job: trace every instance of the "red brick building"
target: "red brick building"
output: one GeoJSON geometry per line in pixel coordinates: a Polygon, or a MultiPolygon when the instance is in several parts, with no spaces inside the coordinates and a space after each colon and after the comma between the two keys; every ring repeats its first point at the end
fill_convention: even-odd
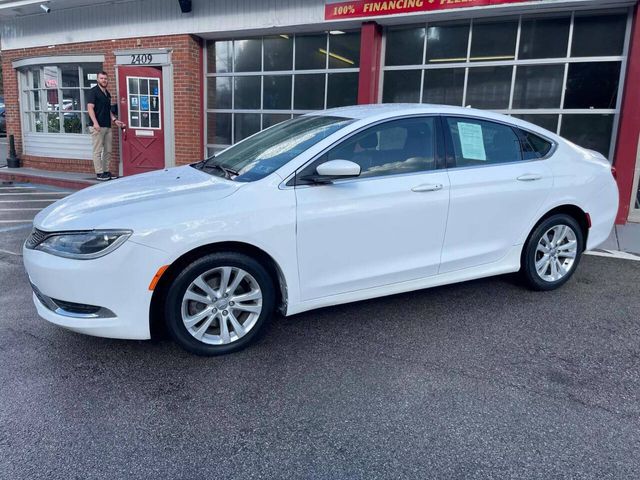
{"type": "Polygon", "coordinates": [[[621,201],[617,222],[640,221],[639,171],[640,99],[640,16],[636,0],[471,0],[464,2],[411,0],[387,1],[383,0],[259,2],[255,0],[232,0],[179,2],[175,0],[127,0],[112,2],[72,0],[42,1],[0,1],[2,56],[8,134],[13,135],[23,166],[45,170],[93,172],[84,92],[95,84],[97,71],[107,70],[118,115],[129,127],[114,139],[112,170],[124,175],[193,162],[284,119],[318,109],[358,103],[415,102],[467,105],[513,115],[540,125],[608,157],[617,170],[621,201]]]}

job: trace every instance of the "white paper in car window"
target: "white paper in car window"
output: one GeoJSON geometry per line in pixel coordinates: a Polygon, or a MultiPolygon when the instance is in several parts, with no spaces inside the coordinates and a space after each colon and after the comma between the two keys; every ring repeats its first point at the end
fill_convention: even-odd
{"type": "Polygon", "coordinates": [[[471,123],[457,122],[458,130],[461,146],[463,158],[467,159],[487,161],[482,132],[482,128],[479,124],[471,123]]]}

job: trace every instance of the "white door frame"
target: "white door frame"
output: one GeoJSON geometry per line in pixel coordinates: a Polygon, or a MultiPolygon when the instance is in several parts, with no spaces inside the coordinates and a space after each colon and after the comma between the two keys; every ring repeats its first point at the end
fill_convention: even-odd
{"type": "MultiPolygon", "coordinates": [[[[165,155],[165,168],[175,166],[175,128],[174,105],[173,66],[171,59],[171,54],[172,50],[167,48],[152,48],[150,49],[138,49],[118,50],[113,52],[116,58],[116,89],[119,106],[120,100],[119,84],[120,70],[120,66],[142,66],[161,67],[162,75],[162,92],[163,96],[162,107],[164,111],[163,116],[164,147],[165,155]],[[139,58],[152,59],[147,63],[133,63],[131,62],[139,58]]],[[[122,163],[122,139],[120,136],[119,147],[119,154],[120,158],[119,167],[119,174],[122,175],[123,166],[122,163]]]]}

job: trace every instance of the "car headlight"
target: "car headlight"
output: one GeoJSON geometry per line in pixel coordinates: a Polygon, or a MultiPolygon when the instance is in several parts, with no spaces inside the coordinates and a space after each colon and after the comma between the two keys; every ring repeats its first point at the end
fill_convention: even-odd
{"type": "Polygon", "coordinates": [[[96,230],[90,231],[56,232],[48,233],[35,229],[25,243],[26,248],[40,250],[55,255],[67,258],[80,259],[92,259],[101,257],[120,247],[133,232],[129,230],[96,230]]]}

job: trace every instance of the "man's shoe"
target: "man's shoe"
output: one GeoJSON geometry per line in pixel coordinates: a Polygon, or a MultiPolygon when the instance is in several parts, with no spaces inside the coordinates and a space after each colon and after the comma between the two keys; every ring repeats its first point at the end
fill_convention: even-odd
{"type": "Polygon", "coordinates": [[[110,177],[108,177],[106,173],[98,173],[100,174],[96,174],[96,180],[99,181],[106,181],[110,179],[110,177]]]}
{"type": "Polygon", "coordinates": [[[111,180],[119,178],[115,175],[113,175],[109,172],[106,172],[106,175],[109,177],[106,179],[111,180]]]}

